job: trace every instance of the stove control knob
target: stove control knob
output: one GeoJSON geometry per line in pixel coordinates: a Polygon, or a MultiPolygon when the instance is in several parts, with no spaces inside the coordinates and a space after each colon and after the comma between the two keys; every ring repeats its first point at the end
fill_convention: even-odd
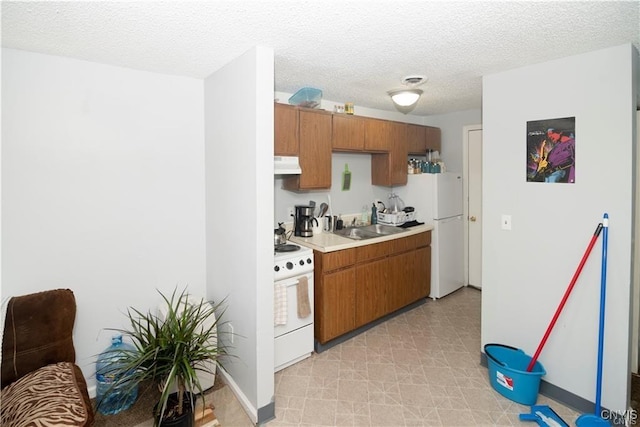
{"type": "Polygon", "coordinates": [[[301,259],[299,262],[300,265],[303,266],[304,266],[304,260],[301,259]]]}
{"type": "Polygon", "coordinates": [[[309,257],[307,260],[307,264],[312,264],[312,261],[309,257]]]}
{"type": "Polygon", "coordinates": [[[286,267],[289,271],[290,270],[293,268],[293,263],[291,262],[287,262],[286,267]]]}
{"type": "Polygon", "coordinates": [[[276,272],[280,271],[280,267],[276,265],[274,268],[275,273],[276,272]]]}

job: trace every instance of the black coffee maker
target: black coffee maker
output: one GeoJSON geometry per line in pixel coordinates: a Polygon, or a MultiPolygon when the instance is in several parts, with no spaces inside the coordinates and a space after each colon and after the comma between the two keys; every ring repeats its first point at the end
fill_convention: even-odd
{"type": "Polygon", "coordinates": [[[312,227],[314,222],[317,227],[318,223],[317,220],[313,215],[314,208],[310,206],[302,205],[296,205],[294,213],[294,235],[301,237],[312,237],[313,235],[312,227]]]}

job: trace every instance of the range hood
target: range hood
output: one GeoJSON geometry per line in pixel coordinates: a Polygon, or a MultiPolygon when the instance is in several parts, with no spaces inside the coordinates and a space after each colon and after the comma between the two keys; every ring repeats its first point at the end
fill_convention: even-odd
{"type": "Polygon", "coordinates": [[[298,157],[292,156],[274,156],[274,175],[282,175],[301,174],[301,169],[299,165],[298,157]]]}

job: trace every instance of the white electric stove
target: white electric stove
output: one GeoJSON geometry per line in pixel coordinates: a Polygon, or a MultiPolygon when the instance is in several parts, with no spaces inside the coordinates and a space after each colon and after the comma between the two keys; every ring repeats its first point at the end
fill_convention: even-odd
{"type": "Polygon", "coordinates": [[[278,299],[278,289],[282,290],[280,296],[286,298],[286,308],[278,312],[278,304],[274,309],[275,364],[275,372],[279,371],[308,357],[312,354],[314,346],[314,299],[314,273],[313,250],[297,245],[288,244],[277,247],[282,251],[276,251],[274,257],[274,298],[278,299]],[[307,291],[311,313],[302,319],[298,317],[298,287],[302,277],[306,278],[307,286],[307,291]],[[282,289],[286,287],[286,293],[282,289]]]}

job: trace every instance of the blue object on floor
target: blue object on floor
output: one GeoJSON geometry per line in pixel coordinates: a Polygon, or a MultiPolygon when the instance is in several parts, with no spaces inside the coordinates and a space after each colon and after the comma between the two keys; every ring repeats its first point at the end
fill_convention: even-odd
{"type": "Polygon", "coordinates": [[[540,362],[536,361],[531,373],[526,371],[528,364],[533,360],[520,349],[500,344],[486,344],[484,348],[487,358],[489,378],[492,386],[495,390],[505,397],[518,403],[525,405],[535,405],[537,399],[541,377],[547,373],[540,362]]]}
{"type": "Polygon", "coordinates": [[[610,422],[600,417],[593,414],[581,414],[576,421],[576,426],[580,427],[603,426],[611,426],[610,422]]]}
{"type": "Polygon", "coordinates": [[[520,414],[518,418],[522,421],[531,421],[536,422],[539,426],[566,427],[570,426],[552,409],[546,405],[535,405],[531,407],[531,413],[527,414],[520,414]]]}

